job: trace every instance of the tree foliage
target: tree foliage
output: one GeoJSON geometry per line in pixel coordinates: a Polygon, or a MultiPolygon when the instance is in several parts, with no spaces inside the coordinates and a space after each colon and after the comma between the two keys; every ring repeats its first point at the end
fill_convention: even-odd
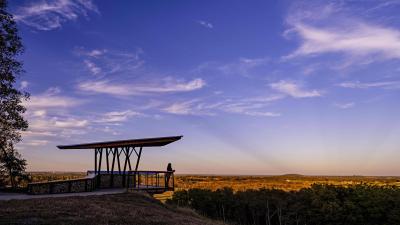
{"type": "Polygon", "coordinates": [[[247,190],[234,193],[231,189],[221,189],[214,191],[202,189],[193,189],[175,192],[172,199],[167,203],[180,206],[190,207],[211,218],[223,220],[232,224],[285,225],[358,225],[400,224],[400,188],[393,186],[374,186],[362,184],[348,187],[329,185],[314,185],[310,188],[305,188],[298,191],[285,192],[281,190],[273,189],[247,190]]]}
{"type": "Polygon", "coordinates": [[[7,3],[5,0],[0,0],[0,130],[0,174],[3,179],[2,183],[8,182],[14,187],[16,186],[18,179],[23,178],[26,162],[16,150],[14,145],[21,140],[20,131],[26,130],[28,126],[28,122],[23,117],[23,113],[27,110],[21,103],[29,97],[28,93],[18,90],[15,86],[17,77],[23,72],[22,67],[22,63],[16,58],[23,52],[23,48],[13,16],[6,11],[7,3]]]}

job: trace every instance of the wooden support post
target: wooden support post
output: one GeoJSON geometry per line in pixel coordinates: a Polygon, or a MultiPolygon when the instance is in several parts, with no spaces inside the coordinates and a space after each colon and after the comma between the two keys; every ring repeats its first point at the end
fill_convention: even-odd
{"type": "Polygon", "coordinates": [[[133,170],[132,169],[131,164],[130,157],[134,149],[133,147],[132,151],[129,152],[129,147],[128,149],[128,161],[129,171],[133,170]]]}
{"type": "Polygon", "coordinates": [[[99,163],[98,170],[99,168],[99,173],[100,175],[101,171],[102,157],[103,149],[101,148],[99,150],[100,152],[99,159],[99,163]]]}
{"type": "Polygon", "coordinates": [[[97,158],[98,150],[99,149],[95,148],[95,176],[97,173],[97,158]]]}
{"type": "Polygon", "coordinates": [[[101,185],[101,171],[102,157],[103,149],[101,148],[99,148],[99,153],[100,151],[99,158],[99,164],[98,168],[99,172],[98,170],[97,181],[97,187],[100,187],[101,185]]]}
{"type": "Polygon", "coordinates": [[[129,156],[128,151],[129,151],[129,147],[125,147],[127,148],[124,148],[125,159],[124,166],[124,174],[126,172],[126,168],[129,156]]]}
{"type": "MultiPolygon", "coordinates": [[[[139,175],[137,175],[137,173],[140,159],[142,150],[142,148],[141,146],[138,154],[134,148],[134,150],[137,155],[137,161],[136,163],[134,175],[134,176],[136,180],[136,175],[137,177],[137,186],[139,186],[139,175]]],[[[134,187],[136,187],[136,183],[135,181],[134,187]]]]}
{"type": "Polygon", "coordinates": [[[116,148],[117,152],[117,156],[118,162],[117,160],[118,164],[118,170],[120,175],[121,173],[120,159],[120,155],[122,152],[122,148],[120,152],[118,148],[116,148]]]}
{"type": "Polygon", "coordinates": [[[114,148],[114,150],[111,149],[113,156],[113,158],[111,168],[111,173],[110,186],[113,187],[114,181],[114,170],[115,160],[117,152],[118,149],[116,148],[114,148]]]}
{"type": "Polygon", "coordinates": [[[129,151],[129,147],[125,147],[127,148],[123,148],[124,153],[125,155],[125,159],[123,173],[123,186],[127,185],[126,184],[126,169],[129,156],[128,151],[129,151]]]}
{"type": "Polygon", "coordinates": [[[137,156],[137,160],[135,168],[135,172],[137,172],[139,164],[139,163],[141,156],[142,151],[142,147],[141,146],[139,152],[137,156]]]}
{"type": "Polygon", "coordinates": [[[106,157],[107,169],[107,173],[109,173],[109,155],[110,153],[108,148],[106,148],[106,157]]]}
{"type": "Polygon", "coordinates": [[[115,160],[118,149],[116,148],[114,148],[113,155],[113,157],[111,169],[112,175],[114,171],[115,160]]]}

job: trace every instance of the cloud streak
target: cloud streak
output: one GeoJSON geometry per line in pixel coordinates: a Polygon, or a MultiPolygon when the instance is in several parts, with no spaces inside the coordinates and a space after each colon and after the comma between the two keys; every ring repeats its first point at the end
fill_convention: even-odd
{"type": "Polygon", "coordinates": [[[285,36],[289,38],[292,33],[298,37],[300,45],[295,51],[285,57],[287,59],[304,56],[314,56],[324,54],[342,54],[347,56],[356,61],[362,60],[364,63],[366,57],[369,62],[374,61],[392,59],[400,59],[400,30],[397,28],[374,23],[354,17],[348,12],[337,5],[333,4],[327,4],[327,5],[315,7],[298,7],[290,13],[287,19],[290,28],[285,32],[285,36]]]}
{"type": "Polygon", "coordinates": [[[146,95],[151,94],[171,93],[178,92],[187,92],[197,90],[203,88],[206,84],[204,80],[200,78],[197,78],[190,81],[186,82],[179,81],[171,79],[164,79],[163,83],[158,83],[137,84],[133,83],[129,84],[125,83],[119,83],[111,82],[107,80],[93,81],[89,81],[83,82],[78,85],[78,89],[86,92],[106,94],[121,96],[146,95]]]}
{"type": "Polygon", "coordinates": [[[29,5],[18,8],[14,16],[16,21],[23,23],[38,30],[47,31],[59,28],[65,23],[69,21],[76,21],[80,17],[88,17],[88,13],[99,13],[97,8],[91,0],[57,0],[53,1],[44,1],[33,3],[29,5]]]}
{"type": "Polygon", "coordinates": [[[214,27],[212,23],[206,21],[200,20],[198,21],[197,22],[197,23],[204,27],[208,29],[213,29],[214,27]]]}
{"type": "Polygon", "coordinates": [[[271,83],[270,86],[272,89],[277,91],[283,94],[290,96],[294,98],[303,98],[318,97],[323,96],[321,92],[317,90],[307,90],[300,84],[298,82],[281,80],[281,81],[275,83],[271,83]]]}
{"type": "Polygon", "coordinates": [[[81,58],[85,66],[93,75],[102,76],[118,73],[119,74],[135,71],[140,68],[145,62],[141,57],[143,50],[139,48],[133,51],[120,51],[109,49],[96,49],[88,50],[83,47],[77,47],[72,51],[81,58]]]}
{"type": "Polygon", "coordinates": [[[337,85],[344,88],[361,89],[377,88],[392,89],[399,89],[400,87],[400,82],[398,81],[388,81],[374,82],[364,83],[357,81],[351,81],[347,82],[344,82],[337,85]]]}
{"type": "Polygon", "coordinates": [[[164,111],[171,114],[184,115],[200,115],[213,116],[217,115],[222,112],[233,114],[237,114],[251,116],[276,117],[282,115],[279,113],[271,112],[265,109],[271,102],[276,101],[284,97],[281,95],[274,95],[274,96],[240,99],[233,100],[231,99],[213,102],[209,102],[204,99],[192,99],[192,100],[176,102],[162,109],[164,111]]]}
{"type": "Polygon", "coordinates": [[[334,106],[341,109],[347,109],[352,108],[356,105],[355,104],[354,102],[349,102],[347,103],[335,103],[334,106]]]}
{"type": "Polygon", "coordinates": [[[32,95],[28,101],[24,102],[24,104],[28,109],[49,108],[65,108],[77,106],[83,104],[83,100],[67,96],[60,95],[60,90],[57,88],[49,88],[47,91],[41,94],[36,95],[32,95]]]}
{"type": "Polygon", "coordinates": [[[140,116],[143,115],[142,113],[133,111],[131,110],[126,110],[124,111],[114,111],[105,113],[100,120],[97,120],[97,122],[104,123],[109,123],[122,122],[127,120],[132,117],[136,116],[140,116]]]}

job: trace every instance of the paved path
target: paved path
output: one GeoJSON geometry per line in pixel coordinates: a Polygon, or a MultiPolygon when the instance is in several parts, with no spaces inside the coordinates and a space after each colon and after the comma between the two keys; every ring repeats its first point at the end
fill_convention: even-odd
{"type": "Polygon", "coordinates": [[[122,193],[126,192],[126,188],[120,188],[118,189],[106,189],[98,190],[91,192],[70,193],[52,194],[34,195],[30,195],[22,193],[10,193],[0,192],[0,201],[3,200],[27,199],[42,198],[64,197],[75,196],[85,196],[96,195],[115,194],[122,193]]]}

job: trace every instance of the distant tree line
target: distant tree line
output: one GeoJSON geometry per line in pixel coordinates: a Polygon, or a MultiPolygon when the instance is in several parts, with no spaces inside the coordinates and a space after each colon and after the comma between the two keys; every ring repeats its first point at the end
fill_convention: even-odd
{"type": "Polygon", "coordinates": [[[179,191],[175,192],[171,200],[166,201],[170,204],[183,207],[189,207],[210,218],[221,220],[231,224],[256,225],[372,225],[389,225],[400,224],[400,188],[393,186],[374,186],[363,184],[346,187],[340,186],[316,184],[309,188],[305,188],[298,191],[285,192],[281,190],[273,189],[248,190],[235,192],[231,189],[227,188],[214,191],[203,189],[194,189],[179,191]]]}

